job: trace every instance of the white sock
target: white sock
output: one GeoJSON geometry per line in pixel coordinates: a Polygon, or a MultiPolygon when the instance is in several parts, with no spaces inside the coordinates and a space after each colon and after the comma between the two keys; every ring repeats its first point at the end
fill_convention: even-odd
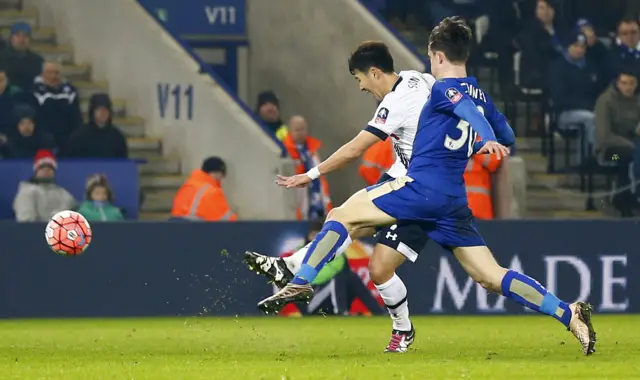
{"type": "MultiPolygon", "coordinates": [[[[312,241],[290,256],[283,259],[288,269],[295,275],[300,268],[307,252],[312,243],[312,241]]],[[[334,258],[341,254],[345,252],[348,247],[352,244],[352,240],[349,235],[345,240],[343,244],[339,247],[335,254],[334,258]]]]}
{"type": "Polygon", "coordinates": [[[395,274],[390,280],[383,284],[379,285],[375,285],[379,292],[388,310],[393,322],[393,329],[403,331],[407,331],[411,330],[411,322],[409,318],[409,313],[407,297],[407,290],[405,285],[401,279],[395,274]]]}

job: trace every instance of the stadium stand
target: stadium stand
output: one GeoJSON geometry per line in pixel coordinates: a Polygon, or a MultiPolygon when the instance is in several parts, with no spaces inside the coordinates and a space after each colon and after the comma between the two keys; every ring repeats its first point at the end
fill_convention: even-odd
{"type": "MultiPolygon", "coordinates": [[[[142,211],[141,219],[164,219],[170,210],[172,197],[182,182],[180,171],[180,162],[176,159],[169,159],[162,156],[160,139],[145,137],[144,119],[127,114],[125,99],[113,99],[114,122],[126,136],[131,158],[147,162],[140,166],[140,187],[145,195],[145,202],[142,211]]],[[[10,25],[22,20],[32,26],[32,49],[46,60],[61,63],[62,76],[73,83],[79,91],[81,109],[86,121],[90,98],[93,94],[108,92],[108,83],[93,81],[91,77],[91,66],[74,62],[72,46],[57,44],[55,29],[49,28],[41,28],[38,24],[38,9],[28,7],[21,10],[7,9],[0,11],[0,26],[4,39],[8,38],[10,25]]],[[[82,187],[87,175],[100,170],[101,164],[94,162],[96,166],[93,170],[89,167],[78,174],[77,186],[69,186],[76,190],[78,199],[82,199],[82,187]]],[[[137,194],[129,196],[121,193],[116,189],[119,201],[129,198],[137,197],[137,194]]],[[[60,170],[65,171],[65,163],[61,161],[60,170]]],[[[127,218],[139,213],[130,211],[127,218]]],[[[118,176],[114,174],[109,176],[113,181],[118,176]]],[[[18,174],[21,169],[15,169],[18,174]]]]}
{"type": "MultiPolygon", "coordinates": [[[[504,2],[500,2],[500,7],[492,6],[492,0],[461,2],[483,4],[485,11],[482,16],[471,20],[475,30],[478,43],[477,52],[472,61],[473,73],[511,121],[517,135],[516,154],[523,159],[526,166],[526,204],[525,217],[576,218],[600,218],[619,214],[610,205],[610,193],[615,191],[616,163],[602,163],[591,157],[573,165],[569,158],[576,156],[580,145],[580,134],[575,131],[563,131],[558,128],[558,117],[553,110],[546,87],[543,82],[538,86],[523,84],[523,71],[532,71],[522,61],[526,59],[521,45],[510,39],[535,22],[537,8],[547,9],[550,4],[555,10],[556,30],[573,33],[587,25],[593,28],[601,41],[595,46],[601,50],[605,45],[610,51],[618,48],[620,38],[615,36],[617,24],[625,13],[625,9],[613,6],[602,11],[593,0],[578,2],[571,0],[554,1],[522,0],[509,1],[509,7],[517,10],[511,16],[516,22],[490,22],[501,19],[495,9],[505,9],[504,2]],[[500,83],[505,70],[499,64],[498,50],[514,67],[514,91],[500,83]],[[498,49],[506,43],[512,50],[498,49]],[[496,33],[500,41],[496,44],[496,33]]],[[[428,15],[416,17],[394,18],[393,23],[401,30],[404,37],[425,54],[430,27],[427,23],[417,24],[411,21],[429,19],[428,15]]],[[[387,14],[386,9],[378,4],[383,14],[387,14]]],[[[391,16],[397,15],[399,10],[393,9],[391,16]]],[[[564,43],[559,39],[560,47],[564,49],[564,43]]],[[[593,55],[588,50],[588,60],[593,55]]]]}

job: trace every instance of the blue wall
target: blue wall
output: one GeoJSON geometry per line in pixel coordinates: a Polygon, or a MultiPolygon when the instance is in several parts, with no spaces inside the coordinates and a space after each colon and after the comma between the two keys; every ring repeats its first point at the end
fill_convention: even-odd
{"type": "MultiPolygon", "coordinates": [[[[271,288],[241,264],[241,253],[248,249],[274,254],[281,253],[286,242],[304,235],[307,226],[302,223],[249,222],[243,223],[143,223],[93,224],[93,244],[82,256],[69,258],[59,257],[49,251],[44,242],[44,224],[17,224],[0,223],[3,246],[0,269],[0,317],[124,316],[213,314],[218,315],[237,315],[257,314],[255,303],[271,292],[271,288]]],[[[557,222],[543,221],[482,223],[479,227],[501,264],[519,267],[546,285],[553,285],[559,297],[573,300],[582,293],[601,312],[640,312],[640,280],[632,275],[631,268],[640,268],[640,257],[637,253],[637,224],[629,221],[557,222]]],[[[398,272],[407,285],[413,313],[524,313],[523,308],[506,301],[503,308],[497,297],[489,295],[470,281],[450,254],[430,244],[417,263],[404,265],[398,272]]]]}

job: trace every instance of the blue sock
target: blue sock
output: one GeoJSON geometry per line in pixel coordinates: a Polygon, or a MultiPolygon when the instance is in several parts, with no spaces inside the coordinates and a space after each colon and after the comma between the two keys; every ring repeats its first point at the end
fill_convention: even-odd
{"type": "Polygon", "coordinates": [[[567,303],[560,300],[552,293],[548,291],[539,283],[535,280],[525,275],[509,269],[502,281],[501,286],[503,296],[510,298],[519,303],[533,310],[553,317],[568,327],[571,317],[571,312],[567,303]]]}
{"type": "Polygon", "coordinates": [[[301,285],[312,283],[315,278],[322,267],[333,258],[336,252],[349,237],[348,232],[344,225],[336,221],[328,221],[323,226],[322,230],[317,234],[307,252],[300,268],[291,283],[301,285]]]}

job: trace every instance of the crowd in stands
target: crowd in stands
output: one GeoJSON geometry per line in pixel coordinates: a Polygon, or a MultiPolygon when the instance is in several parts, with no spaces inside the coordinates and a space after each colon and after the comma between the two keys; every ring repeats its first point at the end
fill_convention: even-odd
{"type": "MultiPolygon", "coordinates": [[[[39,54],[31,50],[31,26],[25,22],[18,22],[11,26],[9,40],[0,47],[0,160],[21,159],[35,160],[33,177],[27,181],[20,183],[14,203],[15,216],[18,221],[46,220],[55,212],[74,207],[78,204],[67,191],[55,184],[57,159],[76,158],[128,158],[128,152],[125,136],[112,122],[113,112],[111,99],[107,93],[93,94],[90,100],[87,121],[83,116],[80,105],[80,94],[74,85],[62,76],[59,62],[47,61],[39,54]]],[[[112,208],[106,207],[113,197],[105,177],[93,182],[82,207],[98,219],[118,219],[112,208]],[[106,200],[99,192],[108,189],[106,200]]]]}
{"type": "MultiPolygon", "coordinates": [[[[472,65],[495,66],[497,70],[501,99],[527,99],[528,94],[542,94],[543,106],[553,122],[538,129],[538,133],[557,132],[561,137],[575,144],[570,160],[571,167],[612,165],[617,168],[617,187],[624,190],[630,182],[629,173],[640,167],[640,111],[638,104],[637,82],[640,75],[640,1],[623,1],[604,3],[594,0],[435,0],[426,2],[421,0],[367,0],[368,4],[383,13],[393,25],[425,32],[446,16],[459,15],[469,20],[476,33],[477,46],[471,60],[472,65]]],[[[625,216],[630,216],[639,203],[629,191],[618,191],[613,198],[613,204],[625,216]]]]}

